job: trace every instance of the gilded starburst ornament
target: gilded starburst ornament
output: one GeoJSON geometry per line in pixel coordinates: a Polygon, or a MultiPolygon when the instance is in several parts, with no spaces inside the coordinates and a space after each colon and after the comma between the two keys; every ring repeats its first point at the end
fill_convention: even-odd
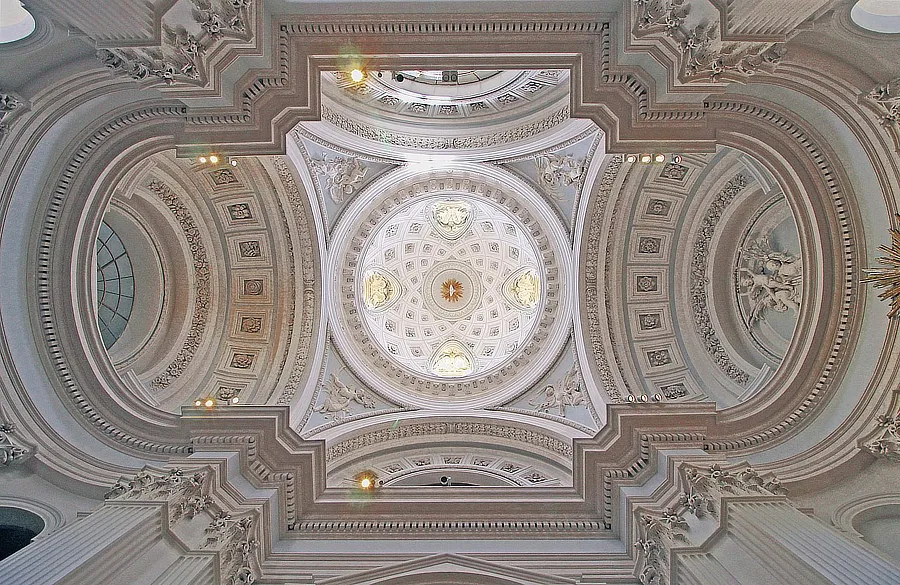
{"type": "MultiPolygon", "coordinates": [[[[900,229],[891,228],[890,232],[892,241],[890,246],[884,245],[878,246],[887,256],[878,258],[878,262],[886,266],[882,267],[864,269],[866,275],[861,282],[872,282],[876,288],[886,288],[879,295],[880,300],[891,300],[891,307],[888,313],[888,318],[900,317],[900,229]]],[[[896,217],[900,222],[900,213],[896,217]]]]}
{"type": "Polygon", "coordinates": [[[452,278],[443,282],[441,289],[442,296],[446,300],[454,303],[460,301],[463,295],[463,285],[457,280],[452,278]]]}

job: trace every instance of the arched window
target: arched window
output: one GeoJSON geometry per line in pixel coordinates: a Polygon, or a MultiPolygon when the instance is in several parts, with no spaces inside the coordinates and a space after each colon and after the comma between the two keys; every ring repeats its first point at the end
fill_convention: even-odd
{"type": "Polygon", "coordinates": [[[45,524],[42,518],[36,514],[20,508],[0,506],[0,561],[10,556],[30,543],[44,529],[45,524]]]}
{"type": "Polygon", "coordinates": [[[98,325],[104,345],[108,350],[120,338],[126,327],[132,311],[135,287],[132,266],[124,246],[120,239],[108,224],[102,221],[97,239],[96,249],[97,263],[97,309],[98,325]]]}

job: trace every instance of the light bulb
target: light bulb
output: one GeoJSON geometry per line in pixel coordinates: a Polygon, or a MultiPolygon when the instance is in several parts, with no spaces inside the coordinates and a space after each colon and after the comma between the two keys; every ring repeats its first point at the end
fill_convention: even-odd
{"type": "Polygon", "coordinates": [[[630,163],[634,163],[637,162],[637,156],[633,154],[631,154],[626,156],[626,162],[630,163]]]}
{"type": "Polygon", "coordinates": [[[231,160],[230,162],[231,166],[236,167],[237,165],[237,161],[235,160],[231,160]]]}
{"type": "Polygon", "coordinates": [[[198,407],[202,405],[202,401],[200,400],[196,400],[194,403],[195,406],[198,407]]]}
{"type": "Polygon", "coordinates": [[[215,403],[213,399],[207,399],[204,403],[204,404],[206,407],[210,407],[214,406],[215,403]]]}
{"type": "Polygon", "coordinates": [[[371,478],[365,477],[367,478],[362,478],[360,481],[360,487],[363,489],[368,489],[372,486],[372,482],[371,478]]]}
{"type": "Polygon", "coordinates": [[[231,401],[234,404],[238,404],[240,400],[239,397],[236,396],[232,398],[231,401]]]}
{"type": "Polygon", "coordinates": [[[655,154],[655,162],[660,163],[665,162],[665,155],[661,154],[657,154],[656,156],[655,154]]]}
{"type": "Polygon", "coordinates": [[[207,158],[204,156],[200,156],[198,159],[199,162],[201,163],[205,163],[207,162],[207,158]]]}
{"type": "Polygon", "coordinates": [[[651,162],[652,159],[650,154],[642,154],[640,158],[641,162],[646,164],[651,162]]]}
{"type": "Polygon", "coordinates": [[[212,155],[209,157],[209,161],[214,164],[218,163],[219,161],[219,160],[218,156],[214,155],[212,155]]]}
{"type": "Polygon", "coordinates": [[[356,83],[361,82],[364,78],[364,74],[362,70],[358,69],[353,69],[350,74],[351,80],[356,83]]]}

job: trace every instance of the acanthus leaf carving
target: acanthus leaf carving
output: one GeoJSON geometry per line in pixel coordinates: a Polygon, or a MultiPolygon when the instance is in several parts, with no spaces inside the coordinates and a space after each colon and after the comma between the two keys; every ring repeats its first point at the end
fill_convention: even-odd
{"type": "Polygon", "coordinates": [[[170,85],[176,84],[202,86],[208,81],[203,57],[221,38],[230,37],[250,40],[249,26],[252,0],[217,0],[215,7],[211,0],[193,0],[191,29],[198,24],[202,32],[195,35],[187,31],[183,23],[163,23],[160,44],[129,48],[107,47],[98,49],[96,55],[102,64],[111,69],[127,75],[137,81],[151,80],[170,85]]]}
{"type": "Polygon", "coordinates": [[[158,472],[145,468],[130,479],[120,478],[103,497],[108,501],[166,501],[169,506],[169,523],[173,524],[183,518],[193,518],[211,506],[213,502],[209,494],[208,478],[210,474],[206,471],[197,471],[187,476],[182,468],[173,468],[165,472],[158,472]]]}
{"type": "Polygon", "coordinates": [[[692,6],[684,0],[633,0],[637,8],[634,35],[640,37],[656,34],[662,34],[676,42],[681,52],[678,74],[682,82],[704,81],[721,82],[724,75],[747,77],[765,70],[771,71],[786,56],[786,46],[782,43],[741,41],[737,42],[724,42],[717,25],[701,22],[693,26],[687,25],[692,6]]]}
{"type": "Polygon", "coordinates": [[[231,514],[223,510],[216,515],[205,530],[206,541],[202,548],[207,549],[214,549],[219,552],[221,581],[222,585],[247,585],[255,582],[257,576],[259,540],[256,514],[252,513],[233,519],[231,514]]]}
{"type": "Polygon", "coordinates": [[[750,466],[725,469],[716,464],[701,468],[683,462],[679,468],[683,490],[675,505],[662,511],[636,510],[636,530],[638,537],[634,545],[640,561],[635,568],[638,579],[644,585],[671,585],[670,557],[673,549],[694,546],[702,543],[692,543],[689,537],[690,525],[685,516],[689,514],[700,520],[709,517],[718,521],[722,498],[726,496],[785,496],[787,491],[774,476],[760,474],[750,466]]]}

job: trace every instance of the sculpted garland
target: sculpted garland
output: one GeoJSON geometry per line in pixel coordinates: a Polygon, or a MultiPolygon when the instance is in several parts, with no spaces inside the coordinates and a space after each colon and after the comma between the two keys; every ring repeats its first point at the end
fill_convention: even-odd
{"type": "Polygon", "coordinates": [[[177,355],[164,371],[153,379],[150,384],[151,389],[158,391],[164,389],[182,374],[193,358],[196,351],[199,347],[207,324],[210,305],[210,269],[208,257],[200,235],[200,231],[192,216],[178,196],[163,182],[153,179],[147,186],[172,212],[182,229],[188,243],[193,263],[195,286],[194,308],[188,335],[177,355]]]}

